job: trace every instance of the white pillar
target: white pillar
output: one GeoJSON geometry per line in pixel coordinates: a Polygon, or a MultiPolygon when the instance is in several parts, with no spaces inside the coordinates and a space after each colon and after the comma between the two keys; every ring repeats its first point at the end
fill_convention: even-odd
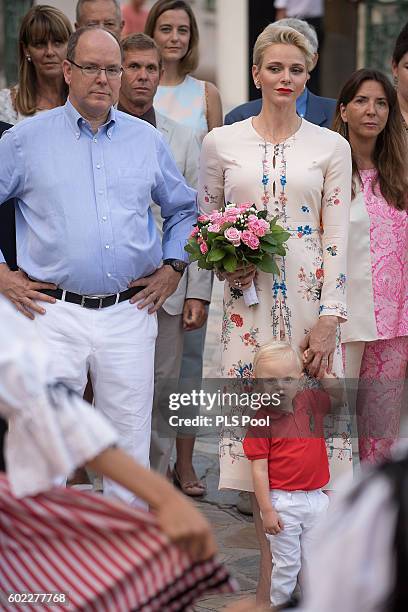
{"type": "Polygon", "coordinates": [[[217,59],[216,63],[217,81],[223,103],[224,112],[227,112],[237,105],[247,101],[248,97],[248,11],[247,6],[248,0],[218,0],[216,4],[217,18],[217,59]]]}

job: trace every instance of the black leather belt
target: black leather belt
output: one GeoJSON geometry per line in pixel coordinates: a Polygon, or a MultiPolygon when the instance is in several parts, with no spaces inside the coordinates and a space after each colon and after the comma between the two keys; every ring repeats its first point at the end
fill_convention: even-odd
{"type": "Polygon", "coordinates": [[[60,300],[76,304],[89,309],[99,309],[108,307],[132,298],[135,294],[145,288],[143,287],[133,287],[122,292],[115,294],[99,297],[85,296],[60,289],[41,289],[40,292],[60,300]]]}

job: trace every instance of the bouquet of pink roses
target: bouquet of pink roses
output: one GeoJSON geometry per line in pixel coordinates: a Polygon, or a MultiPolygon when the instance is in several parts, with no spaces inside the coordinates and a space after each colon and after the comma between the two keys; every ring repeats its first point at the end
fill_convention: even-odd
{"type": "MultiPolygon", "coordinates": [[[[267,210],[258,211],[253,203],[244,203],[238,206],[228,202],[224,209],[215,211],[208,215],[200,215],[187,243],[185,249],[190,255],[191,261],[197,261],[199,268],[224,272],[234,272],[239,265],[253,264],[263,272],[279,274],[279,270],[274,260],[275,255],[285,256],[286,252],[285,243],[291,235],[276,223],[277,218],[267,221],[267,210]]],[[[246,305],[251,306],[259,303],[253,282],[251,287],[243,292],[246,305]]]]}

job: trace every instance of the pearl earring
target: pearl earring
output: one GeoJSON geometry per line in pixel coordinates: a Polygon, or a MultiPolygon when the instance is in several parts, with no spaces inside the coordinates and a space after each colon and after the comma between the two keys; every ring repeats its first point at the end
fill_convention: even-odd
{"type": "Polygon", "coordinates": [[[257,89],[261,89],[261,85],[260,82],[257,82],[255,86],[256,86],[257,89]]]}
{"type": "Polygon", "coordinates": [[[27,55],[26,58],[28,62],[31,62],[31,56],[27,55]]]}

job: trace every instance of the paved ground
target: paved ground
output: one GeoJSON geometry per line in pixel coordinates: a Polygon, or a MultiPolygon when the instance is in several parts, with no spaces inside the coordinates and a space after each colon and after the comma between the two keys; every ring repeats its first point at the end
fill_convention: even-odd
{"type": "MultiPolygon", "coordinates": [[[[245,517],[236,511],[235,506],[238,494],[233,491],[218,491],[218,444],[214,435],[197,439],[194,460],[198,475],[205,475],[208,491],[206,497],[198,505],[214,527],[220,550],[220,556],[226,563],[231,572],[240,584],[241,592],[238,597],[211,597],[203,599],[194,609],[198,612],[222,610],[227,603],[245,596],[252,595],[256,586],[259,556],[253,523],[251,518],[245,517]]],[[[220,360],[220,335],[222,311],[222,284],[215,280],[213,295],[208,324],[205,351],[204,377],[211,378],[217,377],[220,360]]]]}

